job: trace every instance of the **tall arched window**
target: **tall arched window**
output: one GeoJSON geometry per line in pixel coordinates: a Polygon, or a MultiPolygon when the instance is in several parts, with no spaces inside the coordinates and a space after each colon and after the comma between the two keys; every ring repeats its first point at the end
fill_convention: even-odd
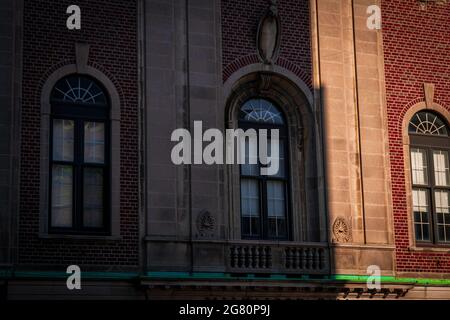
{"type": "Polygon", "coordinates": [[[261,175],[261,159],[254,159],[257,164],[252,164],[249,151],[251,147],[248,139],[245,140],[245,164],[240,165],[241,213],[241,234],[244,239],[272,239],[287,240],[289,236],[289,229],[288,180],[287,131],[285,119],[281,111],[270,101],[262,99],[250,99],[241,106],[239,114],[239,127],[244,130],[251,129],[266,129],[268,133],[268,146],[270,155],[270,129],[277,129],[279,133],[279,171],[274,175],[261,175]]]}
{"type": "Polygon", "coordinates": [[[418,244],[446,244],[450,243],[450,189],[449,158],[450,142],[448,125],[440,116],[434,113],[426,111],[420,111],[414,115],[409,124],[410,148],[412,181],[413,215],[415,238],[418,244]]]}
{"type": "Polygon", "coordinates": [[[70,75],[57,82],[51,94],[50,151],[50,193],[49,228],[51,232],[84,234],[95,233],[106,233],[109,225],[108,187],[109,183],[109,164],[110,152],[109,147],[110,133],[109,116],[110,112],[108,99],[102,87],[92,78],[79,75],[70,75]]]}

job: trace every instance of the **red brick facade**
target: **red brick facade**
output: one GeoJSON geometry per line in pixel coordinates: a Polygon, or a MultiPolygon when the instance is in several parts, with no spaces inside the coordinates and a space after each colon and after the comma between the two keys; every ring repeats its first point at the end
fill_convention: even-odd
{"type": "MultiPolygon", "coordinates": [[[[19,259],[20,263],[64,264],[68,263],[127,266],[138,266],[138,184],[137,74],[136,3],[132,1],[98,1],[94,3],[83,0],[77,3],[82,9],[82,31],[69,31],[65,28],[67,3],[56,1],[41,2],[34,0],[25,2],[24,15],[24,55],[21,166],[21,198],[19,228],[19,259]],[[74,63],[74,46],[75,42],[85,42],[90,44],[89,64],[109,76],[116,86],[121,96],[121,162],[126,165],[121,166],[121,240],[83,240],[39,239],[39,207],[40,101],[42,86],[49,75],[61,66],[74,63]]],[[[392,177],[395,232],[395,241],[397,248],[397,271],[434,272],[450,271],[450,258],[445,253],[413,252],[408,251],[410,243],[406,198],[402,131],[403,116],[412,105],[423,100],[423,82],[436,84],[435,100],[445,107],[450,106],[450,84],[446,81],[450,72],[450,59],[447,54],[450,41],[449,8],[434,5],[422,12],[416,3],[397,0],[383,1],[383,28],[391,167],[392,177]]],[[[267,8],[267,0],[240,1],[236,0],[223,0],[222,5],[222,60],[224,81],[235,71],[244,66],[257,62],[254,36],[259,19],[267,8]]],[[[296,2],[281,0],[279,4],[283,33],[282,46],[277,64],[295,73],[310,87],[312,70],[309,7],[309,1],[304,0],[296,2]]]]}
{"type": "MultiPolygon", "coordinates": [[[[222,22],[222,48],[223,80],[226,81],[231,74],[241,68],[247,65],[259,62],[256,52],[256,43],[255,36],[259,21],[264,14],[268,7],[268,1],[264,0],[251,0],[247,1],[233,0],[225,0],[221,2],[222,22]]],[[[279,58],[276,64],[281,66],[297,75],[311,88],[312,84],[311,75],[312,71],[309,0],[292,1],[282,0],[278,2],[279,14],[281,18],[282,38],[279,58]]]]}
{"type": "Polygon", "coordinates": [[[21,178],[19,232],[19,263],[24,264],[40,264],[67,265],[72,263],[82,265],[113,265],[120,269],[137,267],[139,247],[138,192],[138,123],[137,48],[137,8],[136,1],[107,0],[97,1],[80,0],[76,2],[81,9],[81,30],[70,31],[66,28],[67,8],[72,2],[54,0],[50,1],[25,0],[24,14],[23,65],[23,95],[21,145],[21,178]],[[106,74],[115,85],[120,96],[121,112],[121,165],[120,172],[113,172],[114,176],[120,174],[120,240],[39,239],[40,134],[40,101],[43,84],[51,73],[65,65],[75,63],[75,42],[87,43],[91,46],[88,64],[106,74]]]}
{"type": "Polygon", "coordinates": [[[450,84],[449,80],[450,68],[449,46],[450,40],[450,6],[429,5],[426,11],[419,10],[419,5],[414,1],[394,0],[382,1],[383,27],[387,100],[390,154],[392,180],[397,272],[450,272],[450,257],[447,253],[413,252],[408,250],[410,245],[408,220],[410,213],[407,209],[407,203],[405,185],[404,158],[402,140],[402,134],[404,130],[402,126],[404,116],[408,109],[420,101],[424,101],[423,83],[434,83],[436,87],[435,96],[435,101],[448,109],[450,105],[450,84]]]}

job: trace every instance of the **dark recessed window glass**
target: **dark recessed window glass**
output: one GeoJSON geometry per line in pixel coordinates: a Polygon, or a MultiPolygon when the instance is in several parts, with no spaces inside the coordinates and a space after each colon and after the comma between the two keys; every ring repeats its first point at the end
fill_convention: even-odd
{"type": "Polygon", "coordinates": [[[49,228],[51,232],[84,234],[85,233],[103,234],[108,232],[109,218],[108,202],[109,196],[108,190],[109,172],[109,113],[108,101],[104,91],[96,81],[88,77],[73,75],[62,79],[56,84],[52,92],[51,100],[50,179],[50,193],[49,228]]]}
{"type": "Polygon", "coordinates": [[[240,109],[240,119],[241,121],[257,123],[261,124],[284,125],[283,114],[270,102],[266,100],[262,99],[251,99],[246,102],[240,109]]]}
{"type": "Polygon", "coordinates": [[[268,133],[267,139],[268,155],[272,157],[270,130],[278,130],[279,136],[278,144],[279,152],[279,170],[273,175],[261,175],[261,169],[265,166],[260,158],[258,150],[259,136],[252,142],[251,138],[241,142],[241,151],[245,156],[245,163],[240,165],[241,213],[241,231],[243,239],[260,239],[287,240],[289,236],[289,211],[288,198],[289,180],[288,165],[287,130],[282,112],[270,101],[263,99],[252,99],[243,104],[240,110],[239,121],[239,127],[244,130],[253,129],[257,131],[264,128],[268,133]]]}
{"type": "Polygon", "coordinates": [[[416,241],[420,244],[450,244],[450,201],[449,197],[450,189],[450,180],[449,157],[450,143],[448,135],[448,127],[445,121],[437,114],[426,111],[422,111],[415,114],[409,123],[410,143],[411,178],[413,187],[412,192],[412,196],[414,231],[416,241]]]}
{"type": "Polygon", "coordinates": [[[409,126],[409,131],[410,133],[431,135],[448,136],[448,131],[447,126],[443,120],[437,115],[433,113],[425,111],[423,111],[415,114],[411,120],[409,126]]]}

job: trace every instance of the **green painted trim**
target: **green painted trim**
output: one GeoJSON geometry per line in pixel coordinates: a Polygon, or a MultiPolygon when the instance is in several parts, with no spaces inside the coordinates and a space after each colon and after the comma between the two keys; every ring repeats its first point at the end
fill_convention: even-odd
{"type": "MultiPolygon", "coordinates": [[[[381,282],[387,282],[403,284],[431,285],[439,285],[450,286],[450,279],[438,279],[416,278],[398,278],[391,276],[381,276],[381,282]]],[[[329,278],[334,280],[343,281],[362,282],[366,283],[370,276],[341,275],[334,275],[329,278]]]]}
{"type": "MultiPolygon", "coordinates": [[[[255,274],[243,274],[242,276],[226,273],[200,273],[178,272],[147,272],[143,277],[139,273],[127,272],[82,272],[82,278],[94,280],[123,280],[127,281],[140,279],[147,280],[163,279],[170,280],[255,280],[278,281],[303,281],[324,283],[335,282],[339,282],[366,283],[370,276],[363,275],[345,275],[341,274],[320,276],[306,275],[299,277],[289,277],[283,274],[275,274],[268,276],[262,277],[255,274]]],[[[66,279],[68,274],[64,272],[44,271],[20,271],[0,270],[0,280],[21,279],[66,279]]],[[[381,283],[402,284],[428,286],[450,286],[450,279],[432,279],[410,278],[399,278],[391,276],[381,276],[381,283]]]]}
{"type": "MultiPolygon", "coordinates": [[[[154,279],[183,280],[206,279],[211,280],[215,279],[242,280],[266,280],[289,281],[299,281],[330,282],[342,282],[365,283],[369,280],[369,276],[364,275],[326,275],[321,277],[319,276],[307,275],[299,277],[289,277],[285,275],[277,274],[272,275],[269,277],[262,277],[252,274],[238,276],[225,273],[192,273],[194,274],[179,272],[148,272],[144,277],[144,279],[154,279]]],[[[399,284],[420,285],[427,286],[431,285],[450,286],[450,279],[438,279],[404,278],[399,278],[391,276],[381,276],[381,282],[388,283],[399,284]]]]}

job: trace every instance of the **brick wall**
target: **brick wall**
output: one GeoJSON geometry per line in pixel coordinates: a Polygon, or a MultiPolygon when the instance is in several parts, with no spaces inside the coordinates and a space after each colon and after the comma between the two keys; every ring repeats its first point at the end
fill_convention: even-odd
{"type": "Polygon", "coordinates": [[[19,262],[23,264],[69,264],[110,265],[127,268],[138,265],[139,238],[138,229],[138,156],[137,57],[137,17],[136,0],[79,0],[75,3],[81,7],[81,31],[69,31],[66,27],[66,8],[73,2],[56,0],[49,1],[27,0],[24,6],[24,54],[22,130],[20,195],[21,199],[19,225],[19,262]],[[43,83],[52,72],[63,65],[75,63],[74,42],[81,42],[90,44],[89,64],[106,74],[114,83],[121,97],[121,166],[120,173],[121,189],[120,226],[121,240],[81,240],[39,239],[39,201],[40,105],[40,97],[43,83]]]}
{"type": "Polygon", "coordinates": [[[432,83],[436,84],[435,100],[446,108],[450,108],[450,58],[449,54],[450,44],[450,5],[432,5],[425,11],[421,11],[416,1],[394,0],[387,0],[382,2],[383,27],[388,115],[390,155],[392,177],[395,239],[398,271],[413,272],[450,272],[450,256],[444,253],[416,252],[408,251],[409,244],[408,231],[408,217],[405,186],[404,157],[402,142],[402,123],[405,112],[416,103],[424,100],[423,83],[432,83]]]}
{"type": "MultiPolygon", "coordinates": [[[[222,0],[221,4],[222,20],[222,46],[223,68],[223,80],[226,81],[231,74],[240,68],[250,64],[259,62],[256,53],[256,34],[259,21],[268,8],[268,0],[250,0],[246,1],[236,0],[222,0]]],[[[275,63],[293,72],[298,76],[311,88],[312,84],[311,79],[312,68],[311,53],[309,0],[281,0],[277,1],[282,28],[282,37],[279,60],[275,63]]]]}

